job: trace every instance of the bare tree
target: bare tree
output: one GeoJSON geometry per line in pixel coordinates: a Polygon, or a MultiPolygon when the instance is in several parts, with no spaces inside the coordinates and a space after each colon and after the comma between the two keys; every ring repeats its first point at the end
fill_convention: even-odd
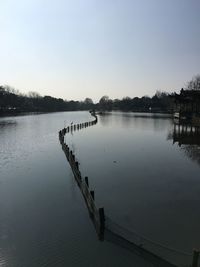
{"type": "Polygon", "coordinates": [[[32,91],[31,90],[28,94],[28,97],[33,98],[40,98],[41,97],[39,93],[32,91]]]}
{"type": "Polygon", "coordinates": [[[8,85],[5,85],[3,86],[6,92],[13,94],[17,94],[20,92],[13,87],[8,85]]]}
{"type": "Polygon", "coordinates": [[[194,76],[191,81],[188,82],[186,89],[189,90],[200,90],[200,74],[199,74],[195,76],[194,76]]]}

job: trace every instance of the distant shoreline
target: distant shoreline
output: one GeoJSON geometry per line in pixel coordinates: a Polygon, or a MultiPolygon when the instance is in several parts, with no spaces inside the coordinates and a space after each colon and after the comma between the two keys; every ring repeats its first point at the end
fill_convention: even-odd
{"type": "Polygon", "coordinates": [[[12,111],[6,112],[0,112],[0,118],[3,117],[18,116],[33,115],[47,114],[51,113],[66,112],[84,111],[90,111],[88,110],[68,110],[64,111],[66,110],[61,111],[57,110],[59,111],[20,111],[16,112],[12,111]]]}
{"type": "MultiPolygon", "coordinates": [[[[17,116],[34,115],[47,114],[51,113],[66,112],[86,111],[90,111],[88,110],[75,110],[51,111],[17,111],[11,110],[9,111],[0,111],[0,118],[7,117],[17,116]]],[[[169,111],[163,110],[156,111],[142,110],[121,110],[117,109],[119,110],[96,110],[97,114],[102,115],[106,115],[106,113],[113,112],[133,113],[140,113],[157,114],[165,114],[172,115],[173,113],[169,111]]]]}

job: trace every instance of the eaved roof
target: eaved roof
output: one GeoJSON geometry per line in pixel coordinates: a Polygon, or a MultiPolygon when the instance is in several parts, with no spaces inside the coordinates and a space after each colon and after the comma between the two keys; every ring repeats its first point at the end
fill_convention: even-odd
{"type": "Polygon", "coordinates": [[[187,90],[181,89],[180,94],[176,94],[173,96],[171,97],[177,102],[200,102],[200,90],[187,90]]]}

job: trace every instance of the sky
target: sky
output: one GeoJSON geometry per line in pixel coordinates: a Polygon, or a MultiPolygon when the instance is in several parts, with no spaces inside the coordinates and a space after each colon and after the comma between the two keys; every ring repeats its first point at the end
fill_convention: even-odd
{"type": "Polygon", "coordinates": [[[0,0],[0,32],[1,36],[0,49],[0,85],[8,84],[24,93],[35,91],[43,95],[49,95],[65,99],[84,100],[87,96],[97,102],[104,94],[113,99],[127,96],[131,97],[147,95],[152,96],[158,90],[170,92],[179,91],[194,76],[200,73],[200,0],[54,0],[0,0]]]}

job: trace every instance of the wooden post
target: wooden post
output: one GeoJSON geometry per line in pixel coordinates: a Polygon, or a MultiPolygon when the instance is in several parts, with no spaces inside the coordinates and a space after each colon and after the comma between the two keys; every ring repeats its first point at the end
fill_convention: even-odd
{"type": "Polygon", "coordinates": [[[85,177],[85,182],[89,188],[89,182],[88,177],[85,177]]]}
{"type": "Polygon", "coordinates": [[[100,226],[101,230],[104,230],[105,226],[105,219],[104,208],[99,208],[99,212],[100,222],[100,226]]]}
{"type": "Polygon", "coordinates": [[[72,151],[70,151],[70,155],[72,162],[74,160],[75,156],[74,156],[72,151]]]}
{"type": "Polygon", "coordinates": [[[192,267],[198,267],[198,262],[199,254],[200,252],[198,250],[194,249],[193,252],[193,258],[192,263],[192,267]]]}
{"type": "Polygon", "coordinates": [[[75,163],[76,164],[76,168],[79,169],[79,164],[77,160],[75,163]]]}
{"type": "Polygon", "coordinates": [[[100,241],[103,241],[104,239],[105,222],[104,208],[99,208],[99,212],[100,224],[98,235],[100,241]]]}
{"type": "Polygon", "coordinates": [[[90,191],[90,193],[92,197],[93,201],[94,199],[94,191],[92,191],[94,190],[90,191]]]}

